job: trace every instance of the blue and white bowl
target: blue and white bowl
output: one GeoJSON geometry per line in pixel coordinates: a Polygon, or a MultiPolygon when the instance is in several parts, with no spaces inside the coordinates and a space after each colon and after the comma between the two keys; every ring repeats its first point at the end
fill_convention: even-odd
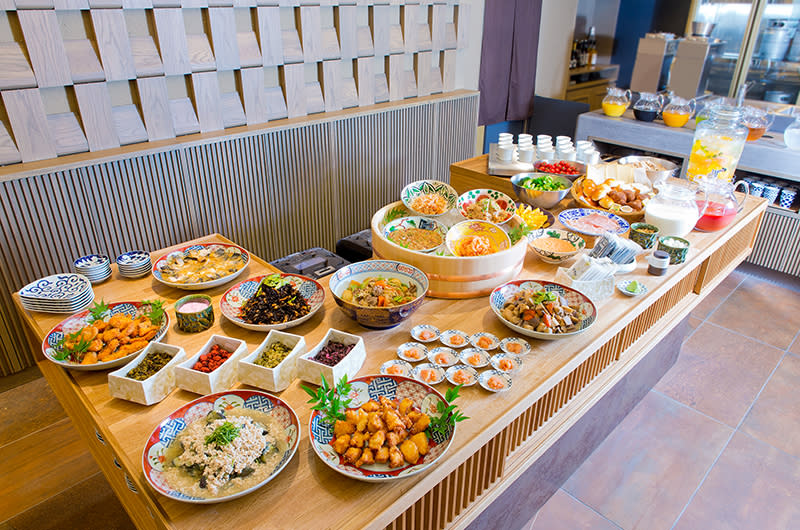
{"type": "Polygon", "coordinates": [[[92,284],[101,282],[109,278],[111,274],[110,259],[106,255],[90,254],[79,258],[73,262],[73,269],[76,273],[81,274],[88,278],[92,284]]]}
{"type": "Polygon", "coordinates": [[[141,250],[135,250],[124,253],[117,257],[116,262],[121,275],[130,278],[137,278],[149,274],[152,268],[152,263],[149,253],[141,250]]]}
{"type": "Polygon", "coordinates": [[[598,236],[607,231],[620,235],[626,232],[630,229],[630,225],[625,219],[610,212],[595,209],[585,208],[576,208],[562,211],[558,216],[559,222],[570,230],[579,233],[590,236],[598,236]],[[583,219],[592,215],[596,215],[605,218],[617,225],[615,228],[595,230],[589,229],[581,223],[583,219]]]}
{"type": "Polygon", "coordinates": [[[370,260],[352,264],[340,269],[330,277],[329,286],[337,304],[345,314],[365,327],[380,329],[394,327],[407,318],[422,304],[429,287],[428,277],[420,269],[401,262],[389,260],[370,260]],[[349,286],[351,281],[363,282],[371,277],[394,278],[400,279],[404,283],[410,283],[416,285],[417,297],[412,301],[398,306],[388,307],[363,307],[341,299],[341,294],[349,286]]]}

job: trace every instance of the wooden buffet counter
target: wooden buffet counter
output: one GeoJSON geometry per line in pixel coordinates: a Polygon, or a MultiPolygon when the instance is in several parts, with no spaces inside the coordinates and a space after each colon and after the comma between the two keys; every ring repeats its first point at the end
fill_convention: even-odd
{"type": "MultiPolygon", "coordinates": [[[[548,342],[529,339],[533,348],[509,393],[489,394],[477,385],[463,390],[459,405],[470,419],[459,424],[450,450],[435,467],[422,474],[386,484],[371,484],[344,478],[322,463],[310,448],[307,431],[302,429],[298,453],[278,477],[257,491],[234,501],[211,505],[184,504],[159,495],[147,485],[141,466],[142,449],[150,432],[161,419],[197,395],[178,389],[157,405],[146,407],[109,397],[106,372],[69,372],[42,358],[40,345],[45,333],[65,316],[24,312],[17,294],[13,295],[41,369],[77,427],[131,518],[139,528],[417,528],[466,527],[476,519],[519,478],[531,468],[634,368],[680,323],[694,306],[749,254],[765,207],[763,199],[748,199],[736,222],[724,232],[711,234],[691,233],[692,246],[686,264],[669,268],[668,274],[659,278],[647,275],[643,262],[629,277],[645,282],[650,291],[642,298],[627,298],[618,293],[598,305],[598,319],[590,330],[573,338],[548,342]]],[[[459,301],[428,299],[409,320],[390,330],[366,330],[344,315],[327,292],[324,310],[289,332],[304,335],[310,348],[331,327],[363,336],[368,354],[360,374],[376,373],[383,362],[394,357],[396,347],[409,340],[409,331],[416,323],[433,323],[442,329],[457,328],[468,332],[489,331],[501,337],[513,335],[490,311],[486,297],[459,301]]],[[[96,299],[108,302],[160,298],[167,300],[173,325],[162,341],[183,346],[189,355],[201,347],[213,332],[244,339],[251,350],[264,339],[264,334],[245,330],[225,320],[218,310],[218,299],[231,284],[207,291],[214,301],[217,320],[211,330],[193,336],[176,330],[173,303],[187,292],[165,287],[150,277],[134,280],[121,278],[115,267],[111,281],[95,286],[96,299]]],[[[307,397],[296,382],[279,395],[295,409],[303,426],[309,424],[307,397]]],[[[522,277],[553,279],[556,269],[528,255],[522,277]]],[[[544,500],[507,512],[504,527],[513,527],[513,516],[528,517],[544,500]]],[[[242,278],[263,274],[272,267],[255,256],[242,278]]],[[[459,190],[463,185],[454,166],[453,183],[459,190]]],[[[227,241],[213,234],[195,241],[227,241]]],[[[169,251],[153,252],[153,260],[169,251]]]]}

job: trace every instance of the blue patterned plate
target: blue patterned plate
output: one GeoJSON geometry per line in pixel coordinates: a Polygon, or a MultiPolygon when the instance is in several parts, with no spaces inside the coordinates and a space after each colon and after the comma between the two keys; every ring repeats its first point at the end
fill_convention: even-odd
{"type": "MultiPolygon", "coordinates": [[[[309,441],[315,453],[327,466],[348,477],[363,481],[384,483],[418,474],[433,465],[445,454],[452,442],[455,432],[455,428],[445,436],[437,434],[429,440],[430,448],[428,454],[421,456],[416,464],[409,464],[404,461],[402,466],[392,469],[386,464],[373,464],[360,467],[345,463],[341,455],[337,454],[330,445],[333,440],[333,426],[322,421],[323,417],[319,411],[312,411],[309,423],[309,441]]],[[[350,407],[356,409],[371,399],[377,400],[381,396],[391,399],[411,399],[417,409],[433,417],[439,415],[437,407],[438,402],[446,402],[443,396],[429,385],[402,376],[390,375],[370,375],[349,380],[352,389],[348,397],[352,399],[350,407]]]]}
{"type": "Polygon", "coordinates": [[[554,340],[573,336],[586,330],[595,322],[597,314],[596,307],[588,297],[582,293],[569,287],[553,282],[541,280],[513,280],[495,288],[490,295],[489,301],[490,306],[502,323],[520,334],[544,340],[554,340]],[[506,319],[502,314],[504,305],[512,300],[517,292],[529,289],[558,293],[571,306],[580,308],[586,315],[579,325],[577,330],[565,333],[548,333],[536,331],[519,326],[506,319]]]}
{"type": "Polygon", "coordinates": [[[142,464],[145,477],[152,487],[159,493],[177,501],[200,504],[216,503],[231,500],[248,494],[261,487],[278,475],[294,457],[299,443],[299,420],[293,409],[281,399],[265,392],[246,390],[230,390],[204,396],[183,405],[158,424],[150,435],[143,451],[142,464]],[[181,431],[194,420],[204,417],[212,410],[228,411],[238,408],[267,412],[276,418],[283,429],[282,433],[288,445],[288,450],[282,460],[271,474],[261,482],[243,491],[218,498],[207,499],[188,496],[172,488],[163,475],[164,453],[169,445],[181,431]]]}
{"type": "Polygon", "coordinates": [[[243,273],[250,261],[250,254],[243,248],[233,244],[217,243],[209,243],[207,244],[196,244],[181,248],[162,256],[155,261],[152,268],[152,275],[158,281],[168,286],[185,290],[202,290],[222,285],[231,281],[243,273]],[[177,262],[190,253],[201,252],[207,252],[229,252],[240,257],[240,266],[235,270],[224,276],[211,280],[192,283],[178,283],[170,281],[163,277],[162,270],[172,262],[177,262]]]}
{"type": "Polygon", "coordinates": [[[308,320],[323,306],[325,295],[323,287],[313,279],[303,276],[286,273],[280,273],[283,278],[289,280],[294,287],[303,296],[310,307],[309,313],[300,318],[288,322],[277,324],[254,324],[246,322],[240,317],[241,308],[255,293],[261,281],[266,275],[251,278],[237,284],[224,293],[220,301],[220,309],[223,315],[235,324],[243,328],[256,331],[265,331],[285,329],[296,326],[308,320]]]}
{"type": "Polygon", "coordinates": [[[589,236],[598,236],[605,232],[610,231],[617,234],[622,234],[629,230],[630,226],[628,222],[622,218],[610,212],[602,210],[583,208],[563,210],[558,216],[558,220],[566,227],[570,230],[589,236]]]}
{"type": "Polygon", "coordinates": [[[27,285],[20,290],[19,294],[21,298],[34,301],[65,302],[78,298],[88,290],[91,290],[91,283],[85,276],[78,274],[55,274],[35,281],[27,285]]]}
{"type": "MultiPolygon", "coordinates": [[[[141,352],[142,348],[118,359],[86,365],[66,360],[58,360],[54,357],[58,352],[57,347],[66,334],[74,333],[83,328],[89,323],[90,311],[86,310],[70,317],[55,326],[45,337],[42,344],[42,352],[48,360],[63,367],[79,371],[99,371],[124,365],[141,352]]],[[[142,302],[119,302],[108,304],[108,311],[103,315],[103,320],[108,321],[114,314],[125,314],[133,318],[140,316],[144,311],[142,302]]],[[[170,322],[169,316],[165,310],[162,322],[155,336],[147,342],[158,342],[167,332],[170,322]]]]}

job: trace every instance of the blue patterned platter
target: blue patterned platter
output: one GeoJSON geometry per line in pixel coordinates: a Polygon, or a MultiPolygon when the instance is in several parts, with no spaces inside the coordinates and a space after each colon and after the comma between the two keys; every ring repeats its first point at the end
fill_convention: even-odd
{"type": "Polygon", "coordinates": [[[35,281],[22,288],[19,293],[20,297],[26,300],[36,301],[61,302],[68,302],[79,297],[87,291],[91,289],[91,283],[85,276],[78,274],[55,274],[35,281]]]}
{"type": "Polygon", "coordinates": [[[601,210],[584,208],[563,210],[558,216],[558,220],[566,227],[570,230],[589,236],[598,236],[605,232],[610,231],[617,234],[622,234],[630,229],[629,223],[621,217],[609,212],[601,210]]]}
{"type": "Polygon", "coordinates": [[[309,313],[300,318],[288,322],[277,324],[254,324],[246,322],[240,317],[241,308],[255,293],[261,281],[266,275],[251,278],[237,284],[224,293],[220,301],[220,309],[223,315],[229,320],[240,327],[251,330],[267,332],[271,330],[280,330],[296,326],[308,320],[323,306],[325,295],[324,288],[316,281],[308,277],[286,273],[280,273],[283,278],[288,280],[297,291],[303,296],[310,307],[309,313]]]}
{"type": "MultiPolygon", "coordinates": [[[[195,244],[172,251],[156,260],[152,267],[152,275],[159,282],[171,287],[186,290],[203,290],[219,286],[231,281],[243,273],[250,261],[250,255],[245,249],[236,245],[223,243],[210,243],[206,244],[195,244]],[[203,257],[211,253],[225,253],[226,257],[230,255],[229,262],[232,272],[217,278],[205,281],[181,283],[171,281],[164,277],[161,270],[166,270],[172,266],[174,271],[182,268],[183,258],[188,256],[196,260],[199,256],[203,257]]],[[[215,268],[207,264],[201,270],[204,274],[215,268]]]]}
{"type": "Polygon", "coordinates": [[[401,200],[408,209],[420,215],[428,217],[433,217],[445,214],[456,206],[458,199],[458,195],[455,190],[449,184],[435,180],[422,180],[411,183],[404,187],[401,193],[401,200]],[[436,195],[442,197],[445,205],[443,210],[433,212],[417,210],[414,206],[417,198],[425,195],[436,195]]]}
{"type": "Polygon", "coordinates": [[[330,277],[329,286],[336,303],[345,314],[365,327],[379,329],[394,327],[407,318],[422,304],[429,287],[429,283],[426,274],[417,268],[401,262],[390,260],[368,260],[351,264],[340,269],[330,277]],[[369,278],[396,278],[405,284],[415,284],[417,296],[414,300],[401,305],[378,307],[368,307],[354,304],[341,298],[342,293],[348,288],[353,281],[360,283],[364,282],[369,278]]]}
{"type": "Polygon", "coordinates": [[[503,324],[520,334],[544,340],[554,340],[573,336],[586,330],[595,322],[597,315],[596,307],[588,297],[582,293],[569,287],[553,282],[541,280],[513,280],[495,288],[490,295],[489,302],[491,308],[503,324]],[[511,301],[517,292],[529,289],[539,291],[555,292],[571,306],[580,308],[586,315],[579,325],[577,330],[565,333],[551,333],[539,332],[521,327],[506,319],[502,314],[503,308],[506,303],[511,301]]]}
{"type": "MultiPolygon", "coordinates": [[[[67,360],[58,360],[54,357],[58,353],[57,349],[65,334],[75,333],[89,324],[91,315],[90,310],[85,310],[66,319],[53,328],[45,337],[42,344],[42,351],[45,357],[52,362],[69,369],[80,371],[95,371],[104,370],[124,365],[141,352],[143,348],[133,352],[123,357],[114,360],[85,365],[67,360]]],[[[108,304],[108,310],[103,316],[103,320],[108,321],[114,314],[126,314],[132,318],[136,318],[144,313],[143,302],[118,302],[108,304]]],[[[170,324],[169,316],[165,310],[157,334],[147,342],[158,342],[166,333],[170,324]]]]}
{"type": "MultiPolygon", "coordinates": [[[[455,432],[455,428],[445,436],[435,434],[429,441],[430,447],[429,452],[412,465],[404,461],[402,466],[392,469],[386,464],[373,464],[360,467],[345,463],[341,455],[337,454],[330,445],[333,440],[333,426],[323,421],[320,411],[312,411],[309,423],[309,440],[314,451],[325,464],[334,470],[348,477],[363,481],[384,483],[418,474],[432,466],[445,454],[452,442],[455,432]]],[[[428,385],[402,376],[390,375],[371,375],[350,379],[351,391],[348,397],[352,399],[349,407],[358,408],[371,399],[377,400],[381,396],[391,399],[411,398],[416,408],[432,417],[439,416],[437,405],[440,401],[446,403],[444,396],[428,385]]]]}
{"type": "Polygon", "coordinates": [[[244,496],[263,486],[279,474],[293,458],[299,444],[299,420],[293,409],[281,399],[265,392],[246,390],[230,390],[204,396],[187,403],[175,411],[157,425],[149,437],[142,454],[142,464],[145,477],[152,487],[159,493],[177,501],[200,504],[216,503],[230,500],[244,496]],[[193,421],[204,417],[213,410],[229,411],[238,408],[247,409],[269,413],[276,418],[284,431],[278,434],[284,436],[289,448],[282,460],[271,474],[261,482],[245,490],[225,496],[209,499],[188,496],[170,487],[164,476],[164,452],[177,435],[181,432],[193,421]]]}

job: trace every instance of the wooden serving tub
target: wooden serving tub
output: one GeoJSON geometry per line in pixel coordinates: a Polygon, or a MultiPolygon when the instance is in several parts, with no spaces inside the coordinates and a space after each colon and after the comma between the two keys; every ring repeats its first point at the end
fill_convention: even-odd
{"type": "MultiPolygon", "coordinates": [[[[391,212],[390,220],[413,214],[406,209],[402,202],[398,201],[385,206],[375,213],[371,222],[373,256],[377,258],[395,260],[414,266],[426,273],[430,281],[428,297],[456,299],[471,298],[488,295],[494,288],[517,277],[522,269],[527,249],[527,239],[523,238],[508,250],[486,256],[467,257],[439,256],[433,253],[427,254],[408,250],[391,242],[384,237],[383,232],[387,216],[391,212]]],[[[508,223],[512,227],[518,226],[520,222],[518,217],[514,216],[508,223]]]]}

